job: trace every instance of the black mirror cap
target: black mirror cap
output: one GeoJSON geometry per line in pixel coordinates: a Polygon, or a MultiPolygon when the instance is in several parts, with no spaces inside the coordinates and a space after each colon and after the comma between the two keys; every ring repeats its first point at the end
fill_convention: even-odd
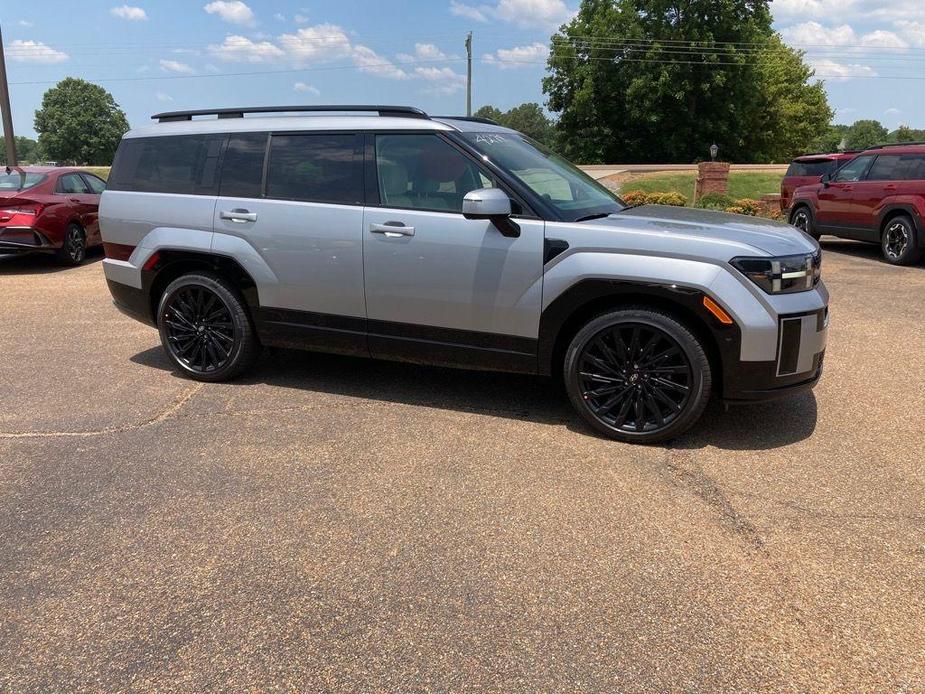
{"type": "Polygon", "coordinates": [[[504,215],[484,215],[480,214],[464,213],[463,215],[465,219],[474,220],[490,220],[502,235],[509,238],[518,238],[521,234],[520,226],[513,221],[510,216],[504,215]]]}

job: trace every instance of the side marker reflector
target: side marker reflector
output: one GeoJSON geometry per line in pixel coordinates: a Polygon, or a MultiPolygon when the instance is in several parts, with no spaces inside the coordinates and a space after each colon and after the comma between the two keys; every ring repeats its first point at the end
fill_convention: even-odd
{"type": "Polygon", "coordinates": [[[732,318],[714,301],[709,296],[703,296],[703,306],[709,311],[724,325],[732,325],[734,322],[732,318]]]}

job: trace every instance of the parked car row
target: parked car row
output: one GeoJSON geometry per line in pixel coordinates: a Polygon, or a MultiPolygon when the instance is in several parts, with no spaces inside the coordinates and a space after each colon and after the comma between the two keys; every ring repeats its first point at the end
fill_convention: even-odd
{"type": "Polygon", "coordinates": [[[790,223],[817,239],[824,234],[880,244],[883,257],[887,262],[897,265],[911,265],[920,261],[925,244],[925,143],[902,143],[876,146],[863,151],[831,155],[812,155],[794,160],[781,188],[782,205],[787,210],[790,223]],[[807,185],[802,184],[805,177],[816,177],[807,185]]]}
{"type": "Polygon", "coordinates": [[[102,244],[98,217],[100,197],[106,186],[102,179],[90,173],[76,169],[30,166],[0,172],[0,255],[28,253],[44,253],[53,255],[64,265],[78,265],[85,259],[87,248],[102,244]]]}

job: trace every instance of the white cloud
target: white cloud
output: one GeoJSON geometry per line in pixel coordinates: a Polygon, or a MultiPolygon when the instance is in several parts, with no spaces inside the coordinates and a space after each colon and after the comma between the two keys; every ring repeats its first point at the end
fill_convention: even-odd
{"type": "Polygon", "coordinates": [[[527,46],[521,46],[508,49],[499,49],[493,54],[487,54],[483,55],[483,61],[503,69],[527,68],[545,64],[547,58],[549,54],[549,49],[544,43],[536,42],[527,46]]]}
{"type": "Polygon", "coordinates": [[[827,18],[835,16],[842,17],[856,5],[859,0],[774,0],[772,10],[775,18],[789,17],[812,18],[827,18]]]}
{"type": "Polygon", "coordinates": [[[877,72],[869,66],[860,64],[843,64],[827,58],[824,58],[811,61],[813,66],[817,72],[817,77],[824,79],[835,81],[841,81],[849,79],[853,77],[872,77],[877,76],[877,72]]]}
{"type": "Polygon", "coordinates": [[[352,57],[354,64],[358,66],[361,71],[390,79],[408,79],[408,74],[403,70],[390,61],[381,57],[371,49],[365,46],[358,45],[353,48],[353,53],[352,57]]]}
{"type": "Polygon", "coordinates": [[[294,21],[298,24],[304,24],[309,23],[310,19],[307,15],[303,14],[295,14],[294,17],[294,21]]]}
{"type": "Polygon", "coordinates": [[[903,111],[898,108],[892,107],[884,110],[884,115],[890,117],[896,117],[902,115],[903,111]]]}
{"type": "Polygon", "coordinates": [[[166,103],[167,102],[171,102],[175,99],[169,95],[163,92],[156,92],[155,97],[158,101],[166,103]]]}
{"type": "Polygon", "coordinates": [[[810,21],[782,29],[781,34],[787,43],[797,48],[827,46],[886,48],[907,48],[909,44],[894,32],[879,30],[860,35],[848,23],[839,26],[827,27],[815,21],[810,21]]]}
{"type": "Polygon", "coordinates": [[[450,58],[433,44],[425,43],[415,43],[415,50],[413,54],[401,53],[396,56],[399,61],[408,63],[422,61],[439,61],[446,60],[450,58]]]}
{"type": "Polygon", "coordinates": [[[194,71],[192,67],[187,64],[178,61],[161,59],[159,62],[161,68],[166,71],[182,74],[192,74],[194,71]]]}
{"type": "Polygon", "coordinates": [[[552,28],[567,20],[573,13],[565,4],[563,0],[498,0],[496,5],[482,5],[474,6],[461,3],[456,0],[451,0],[450,5],[451,14],[482,22],[486,22],[493,18],[517,24],[522,27],[529,27],[552,28]]]}
{"type": "Polygon", "coordinates": [[[315,96],[319,96],[320,92],[317,88],[309,84],[302,82],[296,82],[293,87],[294,91],[301,93],[306,93],[311,94],[315,96]]]}
{"type": "Polygon", "coordinates": [[[35,26],[33,22],[26,20],[19,20],[17,23],[18,26],[26,28],[31,28],[35,26]]]}
{"type": "Polygon", "coordinates": [[[250,7],[240,0],[215,0],[204,6],[204,10],[210,14],[217,14],[225,21],[235,24],[246,26],[253,26],[255,22],[253,12],[250,7]]]}
{"type": "Polygon", "coordinates": [[[8,46],[6,50],[7,57],[16,62],[24,62],[44,64],[54,64],[64,62],[70,58],[66,53],[57,50],[41,42],[32,41],[14,40],[8,46]]]}
{"type": "Polygon", "coordinates": [[[255,42],[245,37],[236,35],[228,35],[221,45],[210,45],[208,49],[212,55],[225,62],[238,62],[255,63],[270,62],[284,57],[285,52],[269,41],[255,42]]]}
{"type": "Polygon", "coordinates": [[[361,70],[366,73],[393,79],[408,79],[408,74],[389,60],[379,55],[368,47],[358,44],[352,44],[345,31],[340,26],[329,24],[322,24],[313,26],[300,28],[295,34],[284,34],[279,37],[279,44],[288,58],[298,65],[304,65],[314,63],[327,63],[341,59],[349,59],[361,70]]]}
{"type": "Polygon", "coordinates": [[[455,0],[451,0],[450,5],[450,14],[480,22],[487,22],[488,18],[484,12],[478,8],[458,2],[455,0]]]}
{"type": "Polygon", "coordinates": [[[417,67],[414,71],[415,75],[420,78],[432,83],[432,87],[430,91],[440,94],[451,94],[465,88],[467,80],[465,75],[458,74],[449,67],[444,67],[440,68],[431,66],[429,67],[417,67]]]}
{"type": "Polygon", "coordinates": [[[115,17],[130,21],[144,21],[148,19],[148,16],[143,8],[126,5],[110,8],[110,14],[115,17]]]}
{"type": "Polygon", "coordinates": [[[895,22],[895,26],[905,40],[917,47],[925,47],[925,22],[919,22],[908,20],[900,20],[895,22]]]}

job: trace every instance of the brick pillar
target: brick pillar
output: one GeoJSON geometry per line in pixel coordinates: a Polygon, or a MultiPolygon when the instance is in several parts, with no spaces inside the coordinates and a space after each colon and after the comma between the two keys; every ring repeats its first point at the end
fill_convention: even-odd
{"type": "Polygon", "coordinates": [[[728,190],[728,180],[730,167],[730,163],[720,162],[711,162],[702,162],[698,164],[698,174],[695,187],[694,202],[698,201],[702,196],[712,193],[717,193],[726,194],[728,190]]]}

